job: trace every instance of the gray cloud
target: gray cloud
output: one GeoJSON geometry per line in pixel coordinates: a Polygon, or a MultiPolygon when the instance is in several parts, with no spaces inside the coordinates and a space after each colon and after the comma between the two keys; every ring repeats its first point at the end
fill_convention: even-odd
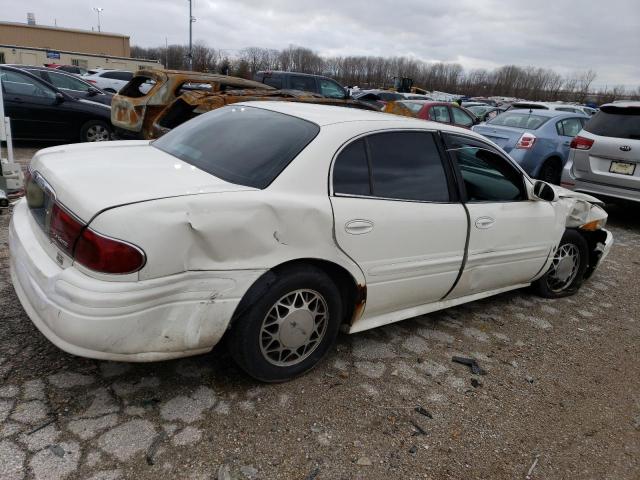
{"type": "MultiPolygon", "coordinates": [[[[203,41],[210,46],[232,52],[247,46],[283,48],[291,44],[309,47],[323,55],[355,55],[408,56],[427,61],[457,61],[467,68],[492,67],[507,64],[529,65],[553,68],[564,74],[591,68],[599,72],[595,84],[640,86],[640,66],[638,51],[640,44],[640,2],[636,0],[580,1],[538,0],[458,0],[447,2],[429,0],[379,1],[299,0],[194,0],[194,39],[203,41]]],[[[31,0],[26,4],[11,2],[3,8],[3,20],[25,21],[27,11],[35,11],[38,23],[53,24],[55,18],[60,27],[89,28],[98,23],[91,6],[103,6],[102,30],[128,34],[133,44],[144,46],[163,45],[167,36],[169,43],[186,43],[188,32],[188,13],[186,0],[161,0],[138,2],[119,0],[66,1],[31,0]]]]}

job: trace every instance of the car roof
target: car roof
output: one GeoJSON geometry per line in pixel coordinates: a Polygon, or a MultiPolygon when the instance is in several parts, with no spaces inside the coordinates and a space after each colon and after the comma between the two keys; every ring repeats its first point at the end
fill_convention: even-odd
{"type": "Polygon", "coordinates": [[[515,113],[529,113],[529,110],[531,110],[530,114],[539,116],[550,117],[557,117],[562,116],[575,117],[576,115],[583,116],[587,115],[582,112],[577,113],[575,112],[569,112],[550,109],[549,110],[541,109],[530,109],[525,107],[521,108],[513,107],[504,114],[515,113]]]}
{"type": "MultiPolygon", "coordinates": [[[[414,128],[435,129],[460,133],[469,134],[469,130],[454,126],[416,118],[375,111],[347,108],[340,106],[335,106],[288,102],[255,101],[257,102],[242,102],[234,104],[234,106],[242,105],[269,110],[297,117],[314,123],[321,126],[347,122],[387,122],[401,125],[406,128],[414,128]]],[[[479,134],[473,134],[481,138],[479,134]]]]}
{"type": "Polygon", "coordinates": [[[640,107],[640,101],[618,101],[606,104],[600,106],[600,108],[605,107],[618,107],[622,108],[629,107],[633,107],[637,108],[640,107]]]}

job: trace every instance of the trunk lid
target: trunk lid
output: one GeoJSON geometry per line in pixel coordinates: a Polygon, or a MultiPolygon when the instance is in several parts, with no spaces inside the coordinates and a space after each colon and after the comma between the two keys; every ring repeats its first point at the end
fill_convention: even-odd
{"type": "Polygon", "coordinates": [[[254,190],[250,187],[228,183],[150,145],[148,141],[117,141],[97,144],[79,144],[48,148],[37,152],[31,163],[31,171],[39,173],[54,192],[57,200],[86,224],[97,214],[107,208],[161,198],[220,192],[254,190]]]}
{"type": "Polygon", "coordinates": [[[533,132],[532,130],[522,129],[522,128],[499,126],[494,126],[490,124],[483,125],[477,125],[472,128],[472,130],[484,136],[496,144],[508,153],[513,149],[524,132],[533,132]]]}

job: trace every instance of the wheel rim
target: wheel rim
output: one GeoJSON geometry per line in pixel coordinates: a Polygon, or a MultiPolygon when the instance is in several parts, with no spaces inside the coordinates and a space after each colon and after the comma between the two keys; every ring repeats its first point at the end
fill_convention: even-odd
{"type": "Polygon", "coordinates": [[[265,359],[270,363],[277,366],[290,366],[300,363],[312,354],[320,344],[326,333],[328,322],[328,308],[325,299],[317,291],[306,289],[300,289],[289,293],[280,298],[270,309],[262,323],[260,335],[260,348],[265,359]]]}
{"type": "Polygon", "coordinates": [[[105,141],[109,140],[110,134],[109,130],[105,127],[101,125],[93,125],[87,129],[86,136],[87,141],[90,142],[105,141]]]}
{"type": "Polygon", "coordinates": [[[554,292],[559,292],[570,286],[576,277],[579,269],[580,261],[580,253],[578,248],[573,244],[565,244],[560,246],[555,255],[549,271],[548,280],[548,286],[554,292]]]}

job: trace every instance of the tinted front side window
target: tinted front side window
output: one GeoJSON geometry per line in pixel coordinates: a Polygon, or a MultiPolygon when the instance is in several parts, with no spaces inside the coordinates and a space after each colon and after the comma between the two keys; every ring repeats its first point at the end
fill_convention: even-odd
{"type": "Polygon", "coordinates": [[[207,113],[179,126],[151,144],[157,148],[217,177],[229,182],[263,189],[267,187],[306,146],[318,133],[320,129],[316,124],[291,116],[258,108],[242,106],[228,106],[207,113]]]}
{"type": "Polygon", "coordinates": [[[365,143],[362,138],[350,144],[340,153],[335,162],[333,173],[333,179],[334,193],[353,195],[371,195],[369,169],[365,149],[365,143]]]}
{"type": "Polygon", "coordinates": [[[50,72],[46,72],[49,78],[51,83],[58,88],[65,89],[80,91],[87,91],[90,86],[72,77],[50,72]]]}
{"type": "Polygon", "coordinates": [[[330,80],[323,79],[319,79],[320,89],[320,94],[326,97],[333,98],[338,98],[340,99],[345,98],[345,93],[344,89],[334,82],[330,80]]]}
{"type": "Polygon", "coordinates": [[[585,130],[596,135],[610,137],[628,139],[640,139],[640,107],[619,107],[611,106],[609,107],[604,107],[592,117],[584,127],[585,130]]]}
{"type": "Polygon", "coordinates": [[[368,144],[372,171],[373,187],[373,194],[378,197],[409,200],[445,202],[449,200],[448,186],[440,155],[432,135],[419,132],[392,132],[367,136],[366,140],[368,144]]]}
{"type": "Polygon", "coordinates": [[[521,174],[501,156],[489,149],[481,143],[467,138],[453,135],[447,135],[447,142],[449,150],[455,158],[463,178],[468,200],[472,202],[499,202],[524,200],[526,197],[521,174]]]}
{"type": "Polygon", "coordinates": [[[473,125],[473,119],[467,114],[458,108],[453,107],[452,109],[454,121],[455,124],[467,127],[473,125]]]}

